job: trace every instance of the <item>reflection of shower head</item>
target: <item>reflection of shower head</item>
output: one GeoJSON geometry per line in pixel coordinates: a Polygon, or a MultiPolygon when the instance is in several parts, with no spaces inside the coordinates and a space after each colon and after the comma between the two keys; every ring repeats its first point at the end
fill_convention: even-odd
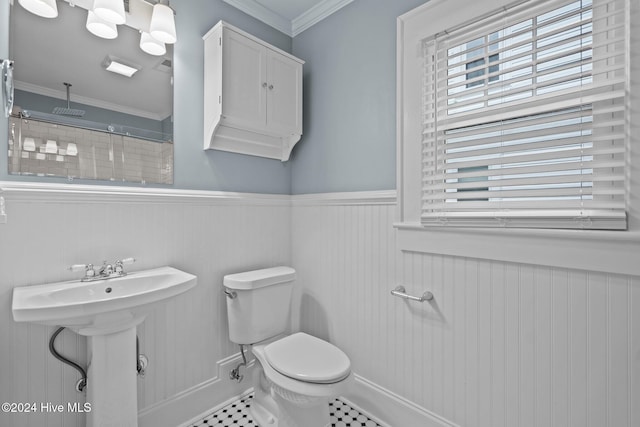
{"type": "Polygon", "coordinates": [[[53,110],[53,114],[71,116],[79,117],[83,117],[86,111],[83,110],[70,108],[70,87],[73,86],[69,83],[64,82],[63,84],[66,86],[67,96],[67,107],[55,107],[53,110]]]}
{"type": "Polygon", "coordinates": [[[62,107],[55,107],[53,110],[53,114],[80,117],[84,117],[85,111],[83,110],[75,109],[62,107]]]}

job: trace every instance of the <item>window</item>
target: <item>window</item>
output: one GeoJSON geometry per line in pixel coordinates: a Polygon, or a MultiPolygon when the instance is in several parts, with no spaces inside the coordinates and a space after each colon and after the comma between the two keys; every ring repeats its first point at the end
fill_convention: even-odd
{"type": "Polygon", "coordinates": [[[441,32],[422,41],[423,68],[422,73],[422,194],[421,223],[426,226],[438,225],[554,228],[626,229],[627,181],[627,119],[628,63],[625,0],[550,1],[527,1],[471,23],[441,32]]]}

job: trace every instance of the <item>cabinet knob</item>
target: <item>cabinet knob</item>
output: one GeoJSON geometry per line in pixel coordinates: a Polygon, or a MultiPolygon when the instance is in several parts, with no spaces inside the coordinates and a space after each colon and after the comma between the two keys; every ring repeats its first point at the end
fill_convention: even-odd
{"type": "Polygon", "coordinates": [[[266,88],[267,87],[267,83],[265,81],[262,85],[263,88],[266,88]]]}
{"type": "Polygon", "coordinates": [[[274,88],[274,86],[273,85],[269,85],[268,89],[269,87],[269,90],[273,90],[274,88]]]}

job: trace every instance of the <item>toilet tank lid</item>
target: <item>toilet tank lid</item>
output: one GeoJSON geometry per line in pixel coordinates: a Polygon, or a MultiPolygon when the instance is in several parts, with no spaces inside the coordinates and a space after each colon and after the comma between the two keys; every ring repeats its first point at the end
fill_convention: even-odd
{"type": "Polygon", "coordinates": [[[224,286],[231,289],[242,290],[254,289],[262,287],[295,280],[296,276],[296,272],[293,268],[285,266],[279,266],[265,269],[256,270],[228,275],[224,276],[223,282],[224,286]]]}

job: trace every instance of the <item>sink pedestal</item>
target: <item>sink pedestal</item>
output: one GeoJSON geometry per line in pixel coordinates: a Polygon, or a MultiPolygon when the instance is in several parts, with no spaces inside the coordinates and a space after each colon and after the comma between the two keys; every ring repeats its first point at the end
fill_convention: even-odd
{"type": "Polygon", "coordinates": [[[87,427],[137,427],[138,408],[137,406],[136,325],[142,322],[145,318],[129,319],[125,324],[125,329],[114,331],[110,327],[106,331],[96,327],[77,329],[77,333],[88,336],[88,356],[89,360],[87,376],[87,398],[86,402],[91,404],[91,412],[87,412],[87,427]]]}

